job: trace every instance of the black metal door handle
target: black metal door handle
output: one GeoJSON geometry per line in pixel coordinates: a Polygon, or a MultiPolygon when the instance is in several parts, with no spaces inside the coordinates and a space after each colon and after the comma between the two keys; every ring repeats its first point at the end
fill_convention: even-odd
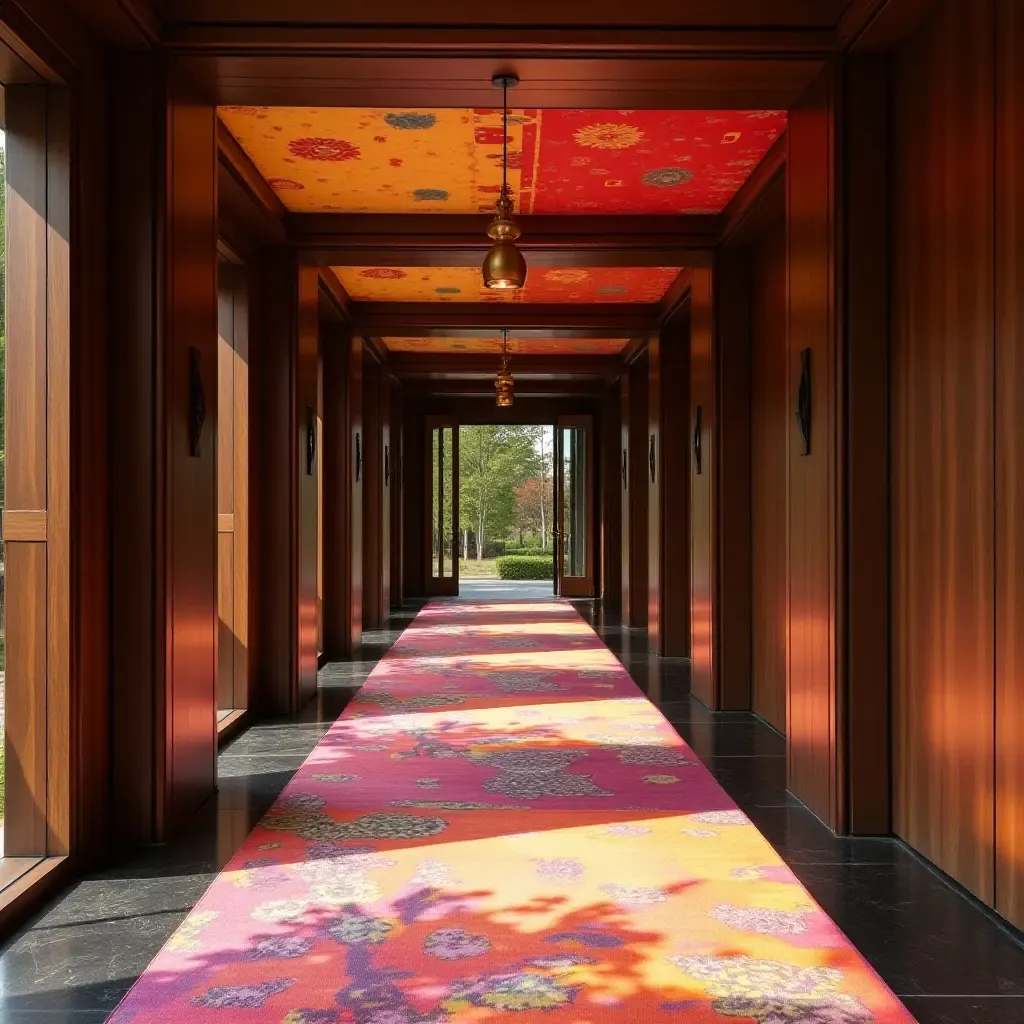
{"type": "Polygon", "coordinates": [[[622,451],[622,465],[621,469],[622,477],[622,485],[624,490],[627,489],[627,451],[624,447],[622,451]]]}
{"type": "Polygon", "coordinates": [[[655,483],[656,468],[655,445],[655,436],[651,433],[649,441],[649,461],[651,482],[655,483]]]}
{"type": "Polygon", "coordinates": [[[693,450],[697,475],[702,474],[702,406],[697,404],[695,412],[695,421],[693,439],[693,450]]]}
{"type": "Polygon", "coordinates": [[[357,432],[355,438],[355,448],[356,452],[355,461],[355,478],[356,482],[360,482],[362,463],[362,458],[361,437],[359,432],[357,432]]]}
{"type": "Polygon", "coordinates": [[[811,416],[812,412],[811,397],[811,348],[805,348],[801,353],[801,373],[797,404],[797,420],[801,438],[801,455],[810,455],[811,447],[811,416]]]}

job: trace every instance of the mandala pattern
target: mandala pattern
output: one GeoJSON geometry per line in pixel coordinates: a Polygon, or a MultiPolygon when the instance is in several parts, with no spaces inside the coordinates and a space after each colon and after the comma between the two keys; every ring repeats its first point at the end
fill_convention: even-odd
{"type": "Polygon", "coordinates": [[[384,116],[384,121],[393,128],[401,130],[423,130],[431,128],[436,124],[436,116],[428,113],[389,113],[384,116]]]}
{"type": "Polygon", "coordinates": [[[712,1005],[715,1011],[725,1017],[751,1018],[761,1024],[871,1024],[873,1016],[855,997],[837,991],[844,978],[843,971],[833,968],[800,966],[777,961],[759,960],[747,956],[723,957],[698,955],[672,957],[669,961],[703,984],[714,998],[712,1005]]]}
{"type": "Polygon", "coordinates": [[[589,125],[576,130],[574,137],[577,144],[584,147],[605,150],[617,150],[633,148],[644,140],[644,132],[633,125],[603,123],[589,125]]]}
{"type": "Polygon", "coordinates": [[[241,1021],[290,1024],[489,1024],[502,1016],[534,1024],[612,1024],[666,1020],[684,1024],[913,1024],[892,995],[809,897],[794,875],[638,689],[567,602],[534,602],[498,625],[493,608],[430,603],[371,674],[358,701],[350,705],[114,1014],[108,1024],[241,1021]],[[537,648],[503,648],[495,640],[534,639],[537,648]],[[558,694],[519,688],[539,683],[559,687],[558,694]]]}
{"type": "Polygon", "coordinates": [[[304,185],[291,179],[283,178],[270,178],[267,183],[273,188],[278,191],[302,191],[305,187],[304,185]]]}
{"type": "Polygon", "coordinates": [[[314,943],[311,939],[288,935],[266,938],[257,942],[250,955],[253,960],[283,959],[294,959],[304,957],[312,948],[314,943]]]}
{"type": "Polygon", "coordinates": [[[360,158],[360,148],[342,139],[320,138],[298,138],[289,143],[288,149],[293,156],[303,159],[317,161],[338,162],[360,158]]]}
{"type": "Polygon", "coordinates": [[[395,931],[395,924],[390,921],[361,916],[355,913],[347,913],[336,919],[326,930],[333,938],[344,945],[359,946],[382,943],[395,931]]]}
{"type": "Polygon", "coordinates": [[[549,860],[541,860],[537,867],[537,875],[544,879],[568,882],[577,881],[585,874],[585,866],[576,859],[568,858],[554,858],[549,860]]]}
{"type": "Polygon", "coordinates": [[[629,908],[644,908],[651,907],[664,902],[668,899],[668,894],[659,889],[643,887],[626,886],[610,883],[600,886],[601,891],[613,899],[618,905],[629,908]]]}
{"type": "Polygon", "coordinates": [[[793,912],[773,909],[723,904],[711,910],[711,917],[735,929],[766,935],[795,935],[805,933],[808,929],[806,912],[793,912]]]}
{"type": "Polygon", "coordinates": [[[271,996],[286,990],[294,984],[293,979],[282,979],[258,984],[227,987],[213,987],[195,1000],[196,1005],[214,1009],[262,1009],[267,999],[271,996]]]}
{"type": "Polygon", "coordinates": [[[429,955],[442,960],[458,960],[481,956],[489,951],[491,947],[490,941],[484,936],[471,934],[460,928],[449,928],[439,930],[428,936],[424,944],[424,951],[429,955]]]}
{"type": "Polygon", "coordinates": [[[641,179],[644,185],[662,188],[671,187],[689,182],[693,176],[692,172],[684,168],[663,168],[645,172],[641,179]]]}
{"type": "Polygon", "coordinates": [[[745,814],[738,810],[723,810],[694,813],[689,816],[691,820],[706,824],[733,826],[743,826],[750,825],[750,821],[745,814]]]}

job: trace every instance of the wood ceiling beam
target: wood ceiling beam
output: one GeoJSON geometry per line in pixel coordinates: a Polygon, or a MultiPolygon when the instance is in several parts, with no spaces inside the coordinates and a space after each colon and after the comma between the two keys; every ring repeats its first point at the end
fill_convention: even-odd
{"type": "MultiPolygon", "coordinates": [[[[548,380],[527,379],[516,376],[515,394],[517,399],[540,397],[550,398],[559,397],[602,396],[607,389],[609,382],[605,379],[584,380],[572,378],[563,378],[548,380]]],[[[403,385],[410,394],[419,395],[494,398],[493,374],[489,377],[461,380],[408,378],[403,379],[403,385]]]]}
{"type": "Polygon", "coordinates": [[[171,31],[164,41],[177,51],[182,70],[204,84],[216,103],[230,105],[456,108],[493,107],[495,100],[490,80],[497,69],[511,69],[523,82],[516,90],[515,103],[522,107],[597,109],[789,109],[822,69],[825,56],[697,58],[644,52],[642,56],[619,53],[589,55],[568,49],[568,55],[522,57],[507,45],[496,55],[462,55],[445,48],[424,54],[395,42],[388,54],[376,46],[354,53],[325,53],[311,42],[308,52],[267,53],[256,43],[242,45],[234,53],[228,44],[198,45],[171,31]]]}
{"type": "MultiPolygon", "coordinates": [[[[413,378],[428,380],[465,380],[480,379],[493,381],[498,368],[497,354],[470,354],[389,352],[387,363],[389,372],[400,379],[413,378]]],[[[563,377],[579,380],[610,380],[622,371],[622,361],[619,355],[535,355],[525,354],[512,356],[511,369],[515,380],[556,380],[563,377]]]]}
{"type": "MultiPolygon", "coordinates": [[[[289,235],[306,263],[319,266],[479,267],[490,243],[485,234],[490,215],[354,214],[289,214],[286,223],[289,235]]],[[[516,219],[524,233],[519,245],[533,267],[647,267],[708,265],[721,224],[718,216],[580,216],[524,215],[516,219]]]]}
{"type": "Polygon", "coordinates": [[[351,303],[349,310],[355,332],[380,337],[498,337],[504,327],[519,338],[608,338],[631,337],[657,330],[660,317],[660,306],[644,304],[596,304],[566,305],[495,303],[351,303]]]}

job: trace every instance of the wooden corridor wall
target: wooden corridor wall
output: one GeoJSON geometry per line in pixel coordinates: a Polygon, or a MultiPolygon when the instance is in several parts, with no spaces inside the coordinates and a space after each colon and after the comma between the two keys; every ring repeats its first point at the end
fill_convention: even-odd
{"type": "MultiPolygon", "coordinates": [[[[713,91],[726,106],[778,105],[792,114],[774,179],[763,169],[688,260],[705,275],[690,298],[689,370],[675,391],[665,370],[668,327],[651,349],[634,347],[614,389],[587,405],[600,420],[602,513],[604,585],[620,590],[623,618],[667,653],[693,654],[695,693],[713,709],[751,707],[788,733],[790,788],[832,827],[858,833],[895,832],[1012,921],[1024,925],[1024,591],[1022,429],[1024,289],[1024,17],[1014,0],[887,2],[922,16],[852,25],[873,4],[852,5],[840,22],[785,30],[771,61],[737,51],[718,64],[675,51],[647,78],[640,43],[618,64],[581,44],[551,61],[585,71],[571,82],[580,103],[637,88],[644,102],[708,103],[707,66],[734,84],[713,91]],[[783,197],[774,222],[737,258],[743,223],[773,186],[783,197]],[[684,551],[665,544],[669,478],[690,525],[684,551]],[[688,622],[666,631],[667,578],[685,579],[688,622]],[[808,440],[795,420],[805,366],[811,395],[808,440]],[[704,468],[698,473],[689,453],[700,406],[704,468]]],[[[25,758],[54,788],[8,810],[37,849],[45,805],[52,851],[102,853],[112,822],[131,843],[167,838],[208,798],[216,783],[218,639],[218,493],[214,437],[227,426],[217,387],[217,239],[225,238],[251,274],[249,538],[234,545],[250,576],[245,666],[234,687],[254,713],[291,713],[316,689],[318,533],[323,537],[323,646],[328,656],[350,652],[401,596],[423,593],[423,531],[406,527],[423,502],[421,413],[431,402],[399,389],[372,337],[359,336],[350,304],[325,281],[326,244],[300,245],[278,196],[218,131],[215,103],[269,102],[310,93],[294,76],[296,59],[261,49],[275,29],[230,24],[244,4],[214,3],[226,20],[213,32],[200,12],[190,29],[157,19],[146,2],[12,0],[3,6],[2,46],[37,55],[20,90],[47,92],[50,191],[32,209],[11,208],[12,231],[30,221],[28,257],[45,247],[38,215],[67,182],[70,207],[48,253],[73,240],[45,310],[71,340],[46,369],[68,377],[9,463],[9,580],[32,581],[8,612],[40,638],[44,589],[55,619],[47,651],[10,644],[11,678],[46,677],[53,737],[21,707],[25,758]],[[245,77],[219,41],[238,31],[252,49],[245,77]],[[309,455],[310,412],[323,415],[322,440],[309,455]]],[[[380,56],[378,85],[340,76],[352,55],[303,54],[335,100],[406,101],[392,72],[410,68],[405,50],[380,56]]],[[[430,53],[415,71],[434,98],[465,86],[465,58],[430,53]]],[[[28,261],[11,269],[12,318],[25,320],[41,293],[16,284],[28,261]]],[[[17,147],[27,125],[12,103],[11,173],[41,156],[17,147]]],[[[9,379],[41,394],[40,363],[19,362],[14,352],[9,379]]],[[[538,106],[566,99],[548,82],[531,87],[538,106]]],[[[428,51],[422,28],[397,28],[428,51]]]]}

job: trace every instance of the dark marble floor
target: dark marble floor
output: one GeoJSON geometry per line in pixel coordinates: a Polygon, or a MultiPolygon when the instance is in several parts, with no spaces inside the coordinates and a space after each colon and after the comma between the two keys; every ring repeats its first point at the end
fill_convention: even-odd
{"type": "MultiPolygon", "coordinates": [[[[785,791],[785,740],[750,714],[713,715],[689,697],[688,662],[648,655],[644,632],[627,630],[586,603],[579,607],[637,681],[796,872],[814,896],[923,1024],[1006,1024],[1024,1021],[1024,944],[899,842],[882,839],[838,839],[785,791]]],[[[139,852],[112,868],[77,882],[0,951],[0,1024],[99,1024],[116,1004],[212,881],[414,614],[412,609],[391,621],[388,630],[367,635],[364,647],[351,661],[329,665],[321,673],[319,695],[297,718],[260,723],[237,738],[220,753],[220,790],[173,843],[139,852]]]]}

